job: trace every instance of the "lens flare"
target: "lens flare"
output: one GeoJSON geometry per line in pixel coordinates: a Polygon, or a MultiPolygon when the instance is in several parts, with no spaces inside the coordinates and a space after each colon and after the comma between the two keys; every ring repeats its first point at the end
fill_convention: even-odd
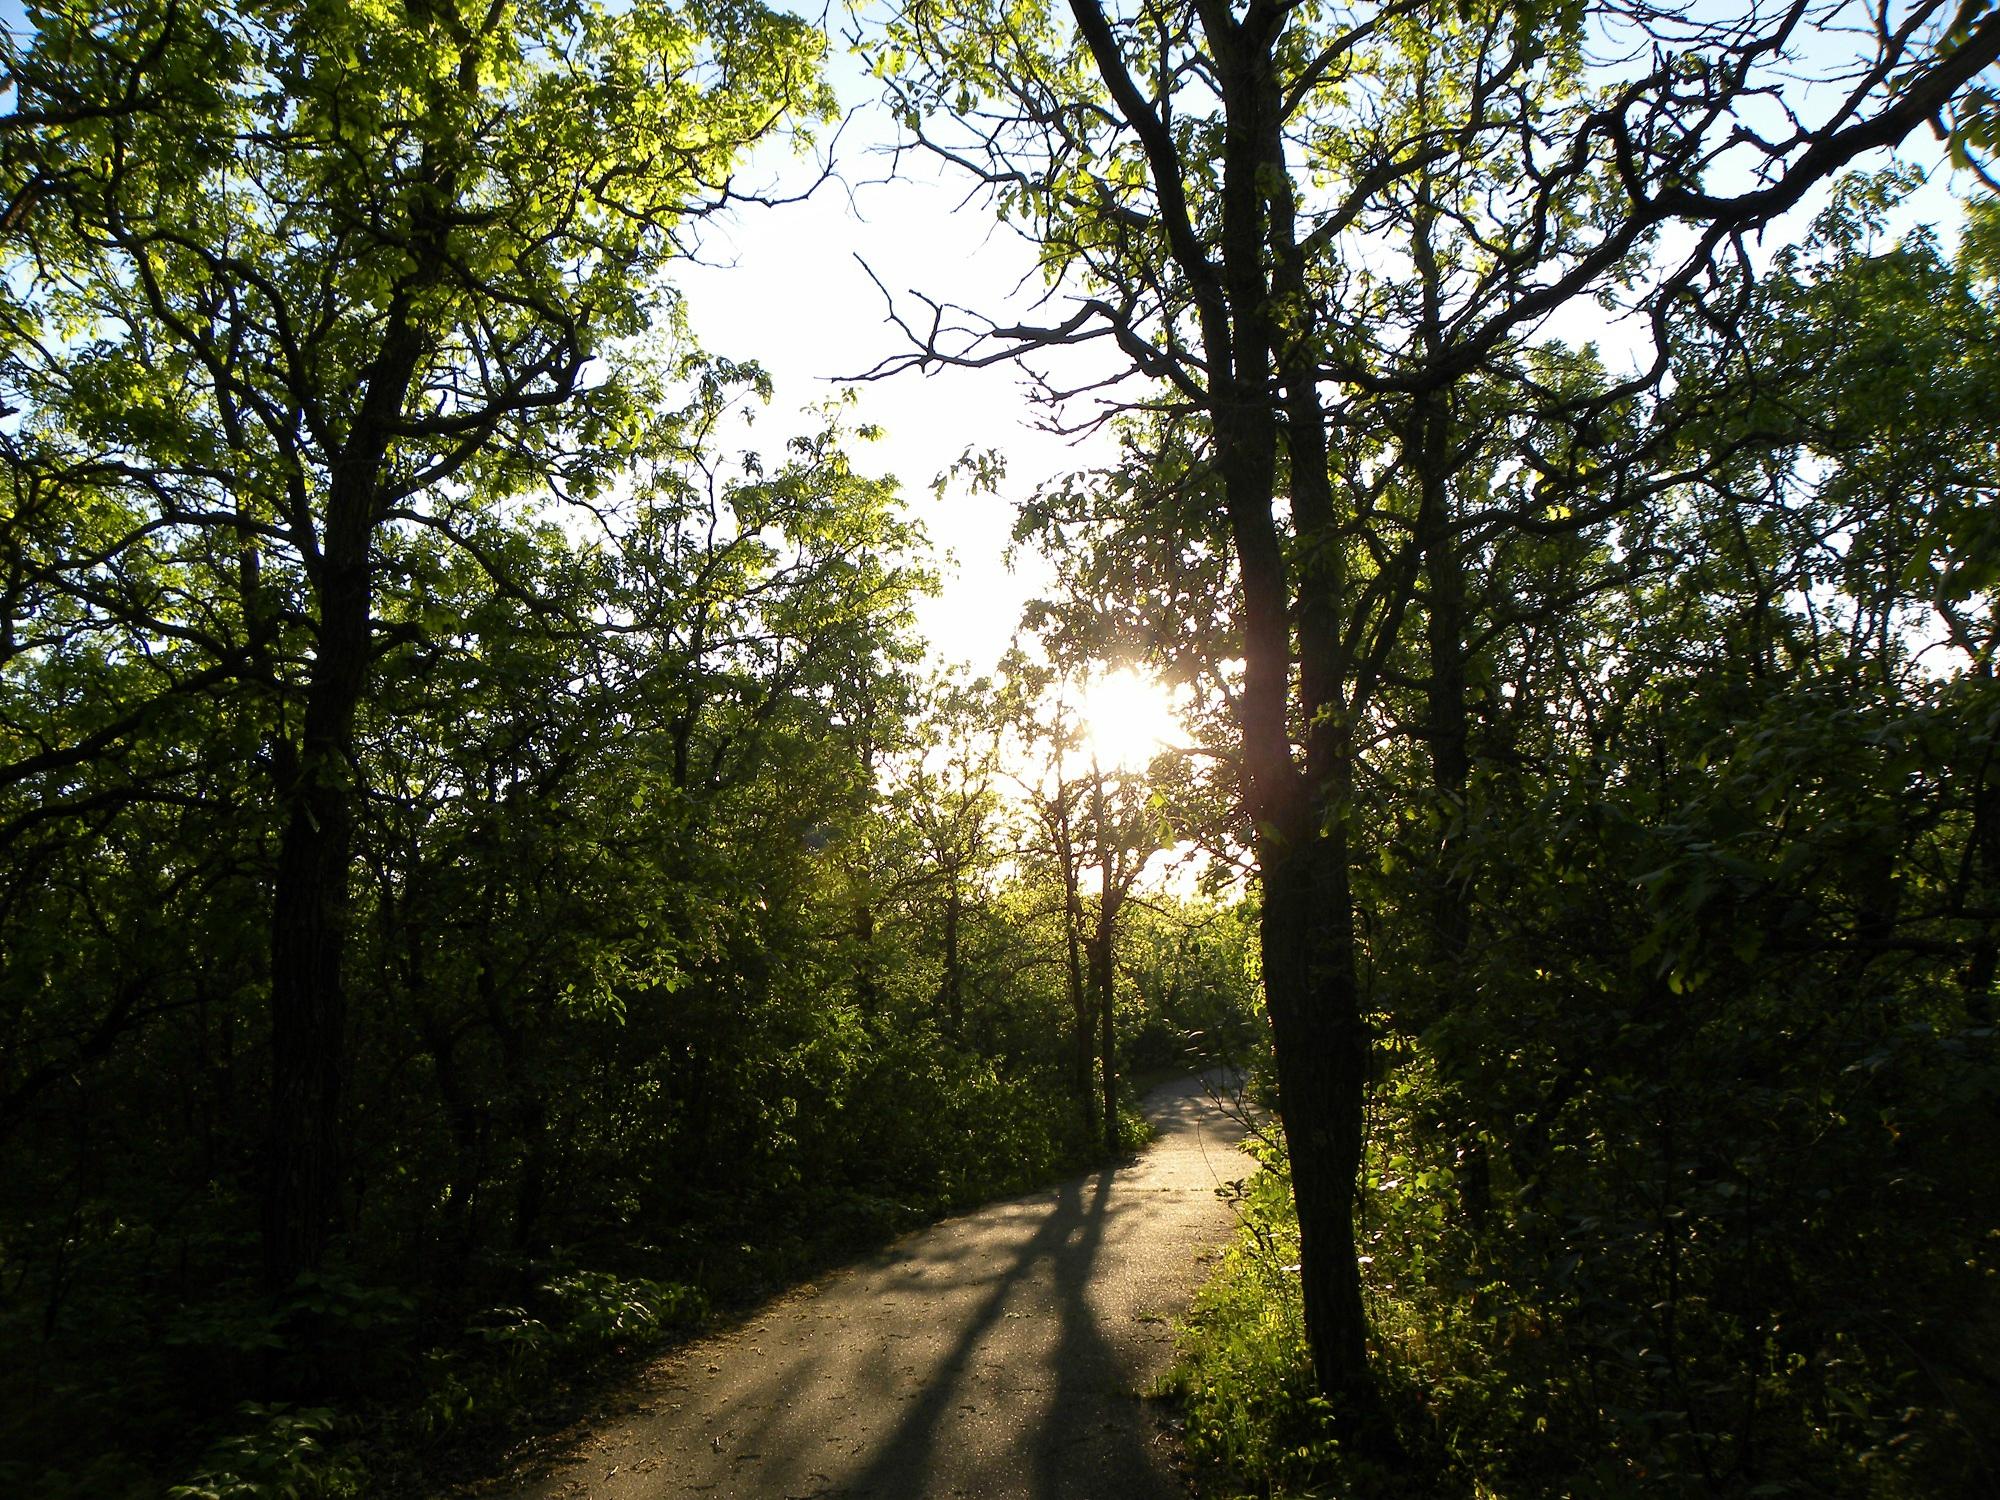
{"type": "Polygon", "coordinates": [[[1101,676],[1085,690],[1082,707],[1088,748],[1105,770],[1143,770],[1161,749],[1177,741],[1183,735],[1175,718],[1169,693],[1163,686],[1126,668],[1101,676]]]}

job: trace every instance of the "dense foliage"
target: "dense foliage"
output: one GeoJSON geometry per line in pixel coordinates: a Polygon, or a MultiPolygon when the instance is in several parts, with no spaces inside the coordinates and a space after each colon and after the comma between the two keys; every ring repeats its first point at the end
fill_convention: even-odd
{"type": "MultiPolygon", "coordinates": [[[[1963,159],[1990,136],[1987,93],[1965,92],[2000,60],[2000,11],[1986,0],[1702,7],[1687,15],[1632,0],[1292,4],[1284,0],[902,0],[890,7],[875,65],[915,144],[990,192],[995,212],[1032,242],[1050,291],[1034,317],[1003,320],[933,300],[894,366],[976,365],[1088,343],[1117,357],[1081,381],[1073,422],[1125,425],[1134,451],[1100,525],[1079,601],[1100,601],[1210,696],[1228,725],[1223,791],[1240,809],[1260,900],[1263,979],[1299,1219],[1303,1308],[1319,1386],[1365,1427],[1376,1404],[1356,1229],[1371,1045],[1363,877],[1374,842],[1357,816],[1382,719],[1405,710],[1413,631],[1426,637],[1419,702],[1437,805],[1469,795],[1471,572],[1481,551],[1579,533],[1672,487],[1674,446],[1715,388],[1673,374],[1688,350],[1737,326],[1750,243],[1870,150],[1894,146],[1926,122],[1950,129],[1963,159]],[[1623,347],[1615,361],[1540,346],[1554,317],[1609,324],[1623,347]]],[[[1451,879],[1437,889],[1426,946],[1431,984],[1451,990],[1470,935],[1470,884],[1451,879]]]]}
{"type": "Polygon", "coordinates": [[[1111,945],[1087,1042],[1067,959],[1094,905],[1073,877],[1106,841],[1082,807],[1057,878],[996,779],[1013,709],[982,684],[924,684],[909,618],[925,551],[892,483],[858,471],[838,415],[779,455],[723,457],[721,436],[762,377],[694,350],[661,275],[694,218],[729,203],[732,163],[763,134],[825,115],[816,30],[755,6],[355,7],[40,6],[6,56],[15,113],[7,118],[0,595],[0,1488],[11,1494],[371,1493],[411,1478],[403,1464],[472,1427],[505,1438],[528,1398],[774,1278],[948,1206],[1029,1184],[1104,1144],[1089,1112],[1127,1031],[1154,1063],[1179,1061],[1190,1029],[1241,1028],[1255,972],[1230,912],[1169,903],[1111,945]]]}
{"type": "MultiPolygon", "coordinates": [[[[1970,1495],[1990,1481],[1993,1405],[2000,1036],[1994,1031],[1995,855],[1995,410],[2000,289],[1992,207],[1977,209],[1954,258],[1925,235],[1873,254],[1857,247],[1875,190],[1858,186],[1822,219],[1819,247],[1788,255],[1756,289],[1751,343],[1727,429],[1699,434],[1731,450],[1713,485],[1679,485],[1612,526],[1470,558],[1471,768],[1464,798],[1440,803],[1422,738],[1390,734],[1368,764],[1374,866],[1364,902],[1379,1056],[1360,1224],[1380,1367],[1422,1493],[1970,1495]],[[1440,888],[1466,892],[1470,938],[1448,988],[1431,969],[1440,888]],[[1759,436],[1754,462],[1734,449],[1745,430],[1759,436]]],[[[1356,1474],[1315,1407],[1287,1262],[1297,1257],[1280,1175],[1255,1191],[1248,1236],[1196,1319],[1182,1372],[1195,1444],[1220,1485],[1306,1493],[1356,1474]]]]}
{"type": "Polygon", "coordinates": [[[1475,1455],[1463,1483],[1525,1494],[1658,1487],[1713,1493],[1872,1484],[1968,1483],[1988,1464],[1964,1396],[1987,1376],[1919,1331],[1989,1279],[1991,1109],[1993,500],[1991,208],[1978,206],[1958,262],[1923,238],[1879,256],[1868,239],[1899,183],[1842,172],[1930,121],[1968,164],[1986,149],[2000,18],[1992,4],[1665,8],[1607,0],[1562,5],[903,0],[878,69],[917,144],[980,184],[1037,250],[1051,291],[1035,319],[913,318],[906,365],[976,364],[1090,343],[1120,360],[1085,389],[1126,447],[1122,464],[1046,492],[1022,519],[1063,570],[1065,635],[1120,641],[1182,684],[1215,734],[1210,789],[1254,864],[1277,1112],[1286,1138],[1295,1322],[1312,1369],[1278,1383],[1314,1393],[1347,1451],[1422,1450],[1390,1396],[1411,1370],[1475,1381],[1496,1420],[1447,1428],[1475,1455]],[[1375,1183],[1392,1183],[1441,1241],[1377,1244],[1375,1183]],[[1486,1380],[1472,1351],[1518,1348],[1547,1354],[1486,1380]],[[1812,251],[1774,254],[1808,208],[1826,207],[1812,251]],[[1466,1344],[1445,1337],[1496,1302],[1517,1309],[1466,1344]]]}
{"type": "Polygon", "coordinates": [[[418,1487],[443,1444],[518,1430],[531,1402],[846,1246],[1132,1143],[1129,1074],[1261,1046],[1266,1171],[1243,1189],[1244,1238],[1199,1307],[1180,1374],[1190,1451],[1219,1489],[1492,1494],[1935,1495],[1992,1487],[2000,1117],[2000,210],[1975,201],[1955,244],[1882,230],[1910,178],[1839,171],[1933,119],[1968,163],[1991,148],[1994,5],[1796,6],[1679,21],[1647,5],[907,2],[861,23],[903,129],[982,181],[1033,239],[1060,316],[1041,327],[936,313],[903,364],[973,363],[1101,339],[1129,363],[1098,391],[1120,458],[1036,496],[1016,529],[1057,571],[998,680],[929,671],[910,619],[928,565],[893,481],[864,473],[838,407],[780,453],[729,453],[762,376],[693,347],[672,267],[753,146],[831,119],[819,29],[746,0],[214,4],[49,0],[6,45],[0,210],[0,1490],[51,1495],[349,1495],[418,1487]],[[1176,686],[1198,751],[1141,769],[1100,763],[1072,691],[1112,660],[1144,659],[1176,686]],[[1616,354],[1547,337],[1584,298],[1636,342],[1616,354]],[[1215,857],[1207,895],[1147,880],[1174,848],[1215,857]],[[1811,238],[1766,254],[1746,238],[1819,194],[1811,238]]]}

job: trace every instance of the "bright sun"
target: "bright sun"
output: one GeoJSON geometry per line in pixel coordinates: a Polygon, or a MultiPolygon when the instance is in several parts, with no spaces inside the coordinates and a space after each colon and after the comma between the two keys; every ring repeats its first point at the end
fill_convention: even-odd
{"type": "Polygon", "coordinates": [[[1100,677],[1084,690],[1082,712],[1086,734],[1086,747],[1105,769],[1141,770],[1162,747],[1182,737],[1166,688],[1126,668],[1100,677]]]}

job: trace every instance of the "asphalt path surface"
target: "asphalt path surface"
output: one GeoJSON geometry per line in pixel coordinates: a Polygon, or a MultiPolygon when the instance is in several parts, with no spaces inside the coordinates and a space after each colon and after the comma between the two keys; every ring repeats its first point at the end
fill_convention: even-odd
{"type": "Polygon", "coordinates": [[[1243,1132],[1196,1079],[1158,1087],[1143,1103],[1160,1136],[1134,1160],[956,1218],[901,1240],[874,1257],[780,1296],[732,1330],[679,1349],[642,1376],[630,1411],[576,1441],[515,1494],[520,1500],[821,1497],[1144,1500],[1185,1495],[1165,1407],[1143,1396],[1172,1357],[1172,1328],[1233,1228],[1233,1211],[1215,1190],[1253,1170],[1236,1146],[1243,1132]]]}

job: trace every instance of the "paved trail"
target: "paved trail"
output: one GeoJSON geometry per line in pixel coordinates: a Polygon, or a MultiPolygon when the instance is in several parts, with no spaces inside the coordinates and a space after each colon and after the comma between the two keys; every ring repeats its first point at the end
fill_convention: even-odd
{"type": "Polygon", "coordinates": [[[1234,1223],[1215,1186],[1246,1175],[1252,1164],[1233,1147],[1242,1134],[1191,1079],[1156,1089],[1144,1103],[1161,1136],[1137,1161],[974,1212],[898,1242],[874,1258],[779,1297],[734,1331],[681,1349],[644,1376],[634,1411],[595,1433],[524,1490],[517,1500],[828,1497],[910,1500],[961,1496],[984,1500],[1163,1500],[1183,1494],[1159,1406],[1138,1398],[1171,1358],[1171,1328],[1234,1223]]]}

